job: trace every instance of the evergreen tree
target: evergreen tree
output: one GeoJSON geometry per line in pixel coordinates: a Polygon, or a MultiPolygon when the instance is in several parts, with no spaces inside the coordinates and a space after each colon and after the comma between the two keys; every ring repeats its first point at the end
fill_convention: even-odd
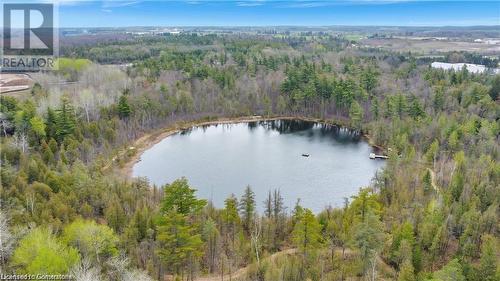
{"type": "Polygon", "coordinates": [[[206,200],[201,199],[197,199],[195,195],[196,189],[193,189],[190,187],[186,178],[182,178],[168,184],[164,188],[164,192],[165,194],[161,204],[161,210],[164,214],[173,211],[174,211],[183,215],[190,215],[195,214],[200,212],[202,208],[206,205],[206,200]]]}
{"type": "Polygon", "coordinates": [[[440,281],[464,281],[466,280],[463,274],[463,272],[462,267],[460,263],[457,259],[453,259],[440,270],[433,273],[434,278],[440,281]]]}
{"type": "Polygon", "coordinates": [[[402,94],[401,93],[395,96],[394,95],[395,101],[395,108],[396,112],[401,119],[406,112],[407,110],[407,101],[406,97],[402,94]]]}
{"type": "Polygon", "coordinates": [[[178,275],[182,273],[187,266],[189,261],[202,255],[202,248],[203,244],[200,234],[196,234],[196,229],[194,226],[190,225],[186,216],[173,210],[162,216],[157,227],[157,239],[159,243],[157,253],[162,261],[167,267],[170,272],[178,275]]]}
{"type": "Polygon", "coordinates": [[[217,248],[217,244],[218,240],[220,234],[217,228],[217,224],[209,217],[203,224],[202,233],[202,237],[206,244],[206,253],[205,255],[208,261],[209,272],[211,273],[215,271],[216,265],[216,260],[219,255],[217,248]]]}
{"type": "Polygon", "coordinates": [[[415,120],[417,120],[425,116],[425,113],[422,105],[419,100],[415,97],[412,97],[412,99],[409,108],[409,115],[415,120]]]}
{"type": "Polygon", "coordinates": [[[443,109],[444,105],[444,94],[442,88],[437,88],[434,94],[433,101],[433,106],[435,111],[440,111],[443,109]]]}
{"type": "Polygon", "coordinates": [[[377,196],[370,188],[365,188],[360,190],[359,194],[356,196],[352,196],[353,200],[349,208],[349,212],[353,213],[356,218],[364,222],[368,212],[372,212],[376,214],[380,212],[381,206],[378,200],[377,196]]]}
{"type": "Polygon", "coordinates": [[[273,203],[271,191],[269,189],[268,194],[268,196],[264,202],[263,202],[265,207],[264,212],[264,214],[267,219],[271,219],[271,218],[273,214],[273,203]]]}
{"type": "Polygon", "coordinates": [[[425,194],[430,194],[428,193],[432,191],[432,182],[431,174],[429,170],[426,170],[422,182],[423,180],[423,189],[425,194]]]}
{"type": "Polygon", "coordinates": [[[118,113],[120,118],[123,119],[127,118],[129,117],[131,113],[131,109],[129,103],[128,105],[128,100],[126,95],[124,94],[122,94],[119,99],[118,106],[118,113]]]}
{"type": "Polygon", "coordinates": [[[46,133],[45,128],[46,130],[46,126],[43,120],[43,119],[38,116],[35,116],[30,119],[31,132],[32,131],[33,133],[38,143],[39,143],[42,137],[45,137],[46,133]]]}
{"type": "Polygon", "coordinates": [[[285,225],[286,227],[286,218],[284,202],[279,189],[275,189],[273,195],[273,217],[275,226],[274,227],[275,230],[273,247],[276,251],[280,246],[279,242],[285,238],[286,232],[285,225]]]}
{"type": "Polygon", "coordinates": [[[73,134],[75,127],[76,120],[75,119],[75,113],[73,107],[69,101],[68,97],[64,96],[61,100],[61,106],[56,110],[55,129],[55,134],[57,141],[61,142],[69,135],[73,134]]]}
{"type": "Polygon", "coordinates": [[[310,257],[312,257],[316,251],[320,246],[322,242],[321,227],[311,210],[306,208],[303,211],[298,219],[297,223],[296,223],[292,233],[293,241],[295,245],[299,250],[302,256],[301,278],[304,278],[304,270],[307,268],[310,261],[310,257]]]}
{"type": "Polygon", "coordinates": [[[349,112],[349,116],[351,120],[351,126],[356,129],[361,129],[361,125],[363,118],[363,114],[364,116],[363,110],[356,100],[351,103],[351,106],[349,112]]]}
{"type": "Polygon", "coordinates": [[[56,137],[56,125],[57,115],[55,111],[51,108],[47,108],[46,129],[46,134],[48,139],[50,138],[55,139],[56,137]]]}
{"type": "Polygon", "coordinates": [[[365,90],[369,93],[373,93],[372,92],[378,84],[377,77],[379,74],[376,70],[371,67],[366,67],[361,73],[361,79],[360,83],[364,89],[365,90]]]}
{"type": "Polygon", "coordinates": [[[239,206],[242,218],[243,226],[243,227],[247,234],[251,233],[250,232],[250,229],[252,225],[254,220],[256,203],[255,202],[255,195],[250,186],[246,186],[244,193],[240,201],[240,206],[239,206]]]}
{"type": "Polygon", "coordinates": [[[236,197],[232,194],[230,197],[225,200],[225,207],[223,213],[223,220],[227,227],[231,237],[232,244],[234,245],[236,230],[238,226],[240,223],[240,218],[238,212],[238,201],[236,197]]]}
{"type": "Polygon", "coordinates": [[[439,150],[439,144],[438,140],[434,140],[427,151],[426,150],[425,158],[426,156],[426,161],[430,163],[434,166],[439,150]]]}
{"type": "Polygon", "coordinates": [[[374,270],[368,270],[374,267],[376,263],[376,259],[384,243],[385,237],[384,238],[383,226],[379,219],[379,217],[370,210],[366,215],[365,220],[358,225],[355,229],[355,232],[353,238],[353,244],[360,250],[361,258],[364,264],[363,269],[364,274],[368,275],[374,272],[374,270]]]}
{"type": "Polygon", "coordinates": [[[492,84],[490,89],[489,94],[492,100],[495,101],[500,97],[500,75],[495,75],[495,76],[493,79],[492,84]]]}
{"type": "Polygon", "coordinates": [[[481,255],[479,267],[479,274],[480,280],[490,281],[499,280],[495,277],[498,277],[497,272],[498,260],[497,256],[498,252],[496,251],[495,238],[489,235],[485,235],[483,238],[483,243],[481,247],[481,255]]]}
{"type": "Polygon", "coordinates": [[[414,272],[414,269],[411,263],[411,262],[406,261],[402,266],[398,276],[398,281],[414,281],[416,280],[414,272]]]}
{"type": "Polygon", "coordinates": [[[109,226],[111,226],[115,231],[120,232],[126,224],[127,218],[124,210],[123,207],[118,198],[113,198],[115,199],[111,199],[111,201],[104,211],[104,215],[108,222],[109,226]]]}
{"type": "Polygon", "coordinates": [[[191,188],[185,178],[181,178],[164,187],[165,194],[161,204],[161,216],[157,222],[157,238],[159,245],[157,252],[161,259],[168,267],[173,268],[172,274],[182,274],[189,264],[192,266],[195,262],[203,253],[203,242],[199,233],[197,221],[193,219],[193,216],[199,213],[206,204],[206,200],[197,199],[195,195],[196,190],[191,188]]]}

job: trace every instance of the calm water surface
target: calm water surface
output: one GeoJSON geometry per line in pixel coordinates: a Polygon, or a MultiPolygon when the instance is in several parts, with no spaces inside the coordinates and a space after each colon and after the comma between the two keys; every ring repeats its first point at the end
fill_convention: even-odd
{"type": "Polygon", "coordinates": [[[300,198],[301,205],[319,213],[327,205],[342,206],[345,197],[349,197],[356,194],[360,187],[369,185],[375,173],[384,166],[383,160],[370,160],[369,155],[372,149],[360,136],[343,128],[303,121],[280,120],[245,123],[213,125],[193,128],[166,138],[148,150],[141,157],[141,161],[133,166],[133,177],[146,177],[155,185],[162,185],[184,176],[197,191],[199,197],[209,199],[218,207],[223,207],[225,199],[233,192],[239,199],[246,185],[250,185],[255,193],[259,211],[262,211],[269,190],[279,189],[289,210],[295,205],[296,200],[300,198]],[[304,158],[302,154],[310,154],[304,158]]]}

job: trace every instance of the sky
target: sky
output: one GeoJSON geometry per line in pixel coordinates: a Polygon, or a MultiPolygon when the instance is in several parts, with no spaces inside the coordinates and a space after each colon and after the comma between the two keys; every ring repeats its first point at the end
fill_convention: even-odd
{"type": "MultiPolygon", "coordinates": [[[[330,25],[383,26],[460,26],[483,25],[500,25],[500,1],[429,1],[387,0],[302,0],[288,1],[266,0],[215,1],[201,0],[169,1],[108,0],[104,1],[92,1],[58,0],[59,27],[113,27],[136,26],[288,26],[326,26],[330,25]]],[[[46,2],[52,0],[10,0],[16,2],[46,2]]]]}

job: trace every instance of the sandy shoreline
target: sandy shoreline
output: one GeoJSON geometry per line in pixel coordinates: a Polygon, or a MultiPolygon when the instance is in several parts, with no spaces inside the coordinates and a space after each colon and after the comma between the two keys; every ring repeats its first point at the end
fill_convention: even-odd
{"type": "MultiPolygon", "coordinates": [[[[127,159],[123,166],[118,168],[118,173],[128,178],[132,178],[132,169],[135,164],[140,161],[141,156],[145,151],[158,143],[165,138],[172,135],[193,127],[221,124],[231,124],[252,122],[259,121],[286,120],[300,120],[332,125],[344,126],[346,124],[342,124],[333,120],[326,120],[318,118],[314,118],[295,116],[278,116],[274,117],[252,116],[245,116],[247,117],[225,118],[220,118],[208,121],[195,121],[178,124],[157,130],[158,131],[146,134],[138,139],[124,151],[120,152],[119,155],[114,157],[112,161],[113,163],[117,157],[121,157],[126,154],[130,150],[134,150],[134,154],[127,159]]],[[[376,147],[376,146],[372,144],[368,135],[363,135],[364,138],[367,139],[370,145],[376,147]]],[[[105,167],[103,170],[107,169],[109,167],[105,167]]]]}

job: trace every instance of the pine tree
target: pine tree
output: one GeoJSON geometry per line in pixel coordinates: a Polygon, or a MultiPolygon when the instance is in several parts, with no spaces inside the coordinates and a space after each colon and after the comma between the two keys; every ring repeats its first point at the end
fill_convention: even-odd
{"type": "Polygon", "coordinates": [[[56,125],[57,115],[55,111],[52,108],[48,107],[47,111],[46,128],[46,132],[47,138],[52,138],[52,139],[56,138],[56,125]]]}
{"type": "Polygon", "coordinates": [[[423,189],[425,194],[428,194],[432,189],[431,175],[429,170],[426,170],[426,171],[423,178],[423,189]]]}
{"type": "Polygon", "coordinates": [[[412,262],[406,261],[402,266],[398,276],[398,281],[414,281],[416,280],[414,272],[414,269],[411,263],[412,262]]]}
{"type": "Polygon", "coordinates": [[[497,272],[497,253],[495,243],[495,237],[488,235],[483,236],[483,244],[481,248],[481,255],[479,268],[479,272],[480,280],[488,281],[499,280],[494,277],[497,272]]]}
{"type": "Polygon", "coordinates": [[[425,154],[426,160],[427,162],[431,163],[434,168],[434,166],[439,150],[439,144],[438,140],[434,140],[430,146],[429,147],[425,154]]]}
{"type": "Polygon", "coordinates": [[[370,66],[364,69],[361,74],[360,83],[363,87],[363,89],[370,93],[374,90],[378,83],[377,78],[379,74],[377,71],[370,66]]]}
{"type": "Polygon", "coordinates": [[[364,116],[363,110],[357,101],[353,101],[351,104],[351,106],[349,112],[349,116],[351,120],[351,126],[356,129],[361,129],[361,123],[363,119],[363,114],[364,116]]]}
{"type": "Polygon", "coordinates": [[[300,250],[304,256],[316,249],[321,245],[321,227],[319,223],[310,209],[305,208],[300,217],[294,228],[293,233],[293,239],[294,243],[300,250]]]}
{"type": "Polygon", "coordinates": [[[295,245],[301,253],[302,257],[302,266],[300,271],[301,275],[301,279],[304,279],[304,270],[309,267],[310,258],[320,246],[322,242],[321,230],[321,226],[315,217],[311,210],[306,208],[302,213],[296,224],[292,233],[293,241],[295,245]]]}
{"type": "Polygon", "coordinates": [[[109,204],[107,207],[104,211],[105,218],[107,219],[108,223],[115,231],[119,232],[122,230],[126,223],[127,219],[125,212],[118,198],[114,198],[109,204]]]}
{"type": "Polygon", "coordinates": [[[495,78],[493,78],[492,84],[490,89],[489,94],[492,100],[495,101],[500,97],[500,75],[496,75],[495,78]]]}
{"type": "Polygon", "coordinates": [[[121,119],[124,119],[129,117],[131,113],[131,109],[129,103],[128,105],[128,100],[126,95],[124,94],[122,94],[119,99],[118,108],[118,114],[121,119]]]}
{"type": "Polygon", "coordinates": [[[463,271],[461,263],[456,259],[453,259],[440,270],[435,272],[434,273],[433,275],[435,279],[442,281],[465,281],[466,279],[463,274],[463,271]]]}
{"type": "Polygon", "coordinates": [[[225,207],[223,213],[223,220],[226,225],[231,236],[231,240],[233,245],[234,245],[236,229],[240,222],[240,218],[238,212],[238,201],[236,197],[232,194],[230,197],[225,200],[225,207]]]}
{"type": "Polygon", "coordinates": [[[183,273],[185,268],[203,254],[203,243],[201,236],[198,232],[199,226],[193,216],[199,214],[202,209],[206,204],[206,200],[197,199],[195,195],[196,190],[191,188],[184,177],[164,187],[165,194],[161,204],[161,211],[162,215],[157,224],[159,247],[158,254],[163,262],[169,267],[174,269],[171,273],[178,274],[183,273]]]}
{"type": "Polygon", "coordinates": [[[382,207],[378,201],[377,195],[369,188],[365,188],[360,190],[359,194],[356,196],[352,196],[353,200],[349,208],[349,211],[354,214],[355,217],[363,222],[365,221],[366,216],[368,212],[378,213],[382,207]]]}
{"type": "Polygon", "coordinates": [[[165,186],[164,189],[165,196],[161,204],[161,210],[164,214],[173,211],[174,211],[183,215],[190,215],[198,213],[206,204],[206,200],[201,199],[197,199],[195,195],[196,189],[192,189],[189,185],[187,179],[181,178],[165,186]]]}
{"type": "Polygon", "coordinates": [[[157,239],[159,243],[157,253],[164,264],[169,268],[171,273],[178,274],[182,274],[188,263],[191,259],[201,256],[203,243],[200,234],[196,234],[196,228],[188,223],[186,216],[173,210],[162,216],[157,228],[157,239]]]}
{"type": "Polygon", "coordinates": [[[370,266],[372,268],[375,266],[376,258],[380,250],[383,246],[385,237],[384,238],[383,227],[382,222],[380,221],[378,216],[371,211],[366,213],[365,220],[356,227],[355,232],[353,239],[354,245],[360,250],[361,258],[364,263],[364,267],[363,265],[365,275],[371,274],[373,275],[374,270],[369,270],[370,266]]]}
{"type": "Polygon", "coordinates": [[[274,250],[278,250],[280,246],[280,241],[284,239],[286,234],[285,235],[286,229],[285,230],[286,221],[285,208],[282,196],[281,195],[280,190],[276,189],[275,188],[273,196],[273,216],[275,227],[274,241],[273,246],[274,250]]]}
{"type": "Polygon", "coordinates": [[[219,256],[217,245],[218,239],[220,234],[217,228],[217,224],[211,219],[213,218],[208,218],[204,223],[202,231],[203,239],[206,243],[206,255],[208,262],[209,272],[211,273],[215,271],[216,263],[217,256],[219,256]]]}
{"type": "Polygon", "coordinates": [[[43,119],[38,116],[35,116],[30,119],[30,124],[31,130],[35,136],[38,144],[43,136],[44,138],[46,134],[45,128],[46,130],[46,126],[43,120],[43,119]]]}
{"type": "Polygon", "coordinates": [[[433,97],[433,106],[435,111],[440,111],[443,109],[444,105],[444,94],[442,89],[440,88],[438,88],[435,92],[434,96],[433,97]]]}
{"type": "Polygon", "coordinates": [[[412,100],[409,107],[409,115],[415,120],[417,120],[425,116],[425,112],[422,105],[419,100],[415,97],[412,97],[412,100]]]}
{"type": "Polygon", "coordinates": [[[249,234],[251,226],[252,226],[255,214],[255,205],[256,207],[255,199],[255,195],[250,186],[247,186],[242,197],[240,201],[240,206],[239,206],[243,222],[243,227],[246,233],[249,234]]]}
{"type": "Polygon", "coordinates": [[[265,209],[264,210],[264,214],[267,219],[271,219],[273,211],[272,212],[273,207],[272,204],[273,204],[271,192],[269,189],[268,194],[267,198],[263,201],[265,209]]]}
{"type": "Polygon", "coordinates": [[[399,117],[401,118],[406,113],[407,109],[407,101],[406,97],[402,94],[401,93],[395,96],[395,101],[396,111],[399,117]]]}
{"type": "Polygon", "coordinates": [[[75,127],[75,114],[74,109],[70,102],[68,98],[64,96],[61,100],[61,106],[56,110],[55,127],[55,132],[56,138],[60,143],[69,135],[73,134],[75,127]]]}

